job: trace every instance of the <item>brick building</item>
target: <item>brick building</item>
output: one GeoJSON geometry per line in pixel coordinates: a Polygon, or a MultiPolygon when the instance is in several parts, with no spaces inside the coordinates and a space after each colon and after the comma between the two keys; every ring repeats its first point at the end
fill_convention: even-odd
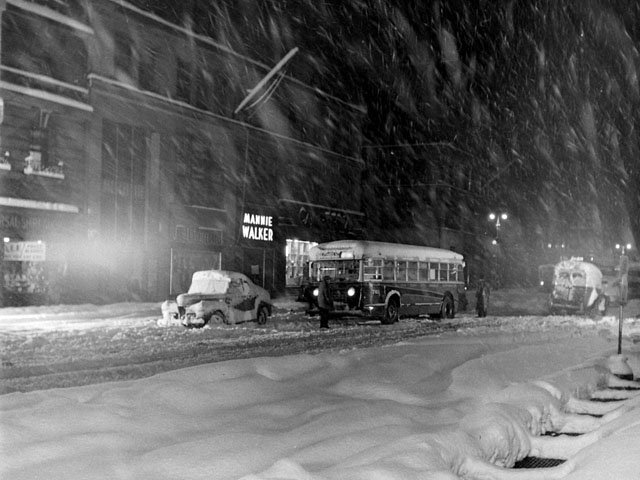
{"type": "Polygon", "coordinates": [[[147,2],[104,0],[0,0],[0,235],[3,239],[1,268],[3,305],[18,304],[99,301],[137,298],[158,300],[186,289],[192,272],[206,267],[243,271],[276,294],[294,282],[304,269],[306,251],[310,243],[361,235],[365,225],[361,205],[361,161],[358,123],[363,112],[358,108],[309,86],[281,71],[274,77],[279,83],[248,110],[233,112],[247,94],[269,72],[275,62],[264,63],[233,51],[193,28],[187,28],[143,7],[147,2]]]}

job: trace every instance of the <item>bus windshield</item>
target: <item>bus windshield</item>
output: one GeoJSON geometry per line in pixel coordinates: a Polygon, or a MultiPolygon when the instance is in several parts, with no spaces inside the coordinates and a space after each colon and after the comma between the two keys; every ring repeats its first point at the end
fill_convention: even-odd
{"type": "Polygon", "coordinates": [[[313,263],[312,270],[312,278],[317,281],[321,280],[325,276],[331,277],[331,279],[336,280],[358,281],[359,277],[359,260],[327,260],[325,261],[317,261],[313,263]]]}

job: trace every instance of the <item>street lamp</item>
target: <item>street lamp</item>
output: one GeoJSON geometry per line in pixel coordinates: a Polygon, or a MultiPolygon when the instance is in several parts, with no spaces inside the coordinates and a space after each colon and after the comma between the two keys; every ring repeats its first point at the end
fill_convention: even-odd
{"type": "Polygon", "coordinates": [[[631,250],[632,246],[631,243],[626,243],[628,244],[616,244],[615,247],[616,250],[619,250],[621,255],[625,255],[626,251],[631,250]]]}
{"type": "Polygon", "coordinates": [[[498,213],[491,212],[488,216],[489,220],[493,222],[494,221],[495,221],[496,233],[496,239],[498,238],[501,225],[501,220],[504,221],[508,219],[508,217],[507,213],[502,213],[496,214],[498,213]]]}
{"type": "MultiPolygon", "coordinates": [[[[629,257],[626,255],[626,251],[632,248],[632,244],[628,243],[626,244],[616,244],[615,248],[620,251],[620,257],[618,269],[619,302],[619,320],[618,343],[618,348],[617,353],[621,356],[621,349],[623,318],[623,307],[627,304],[628,298],[628,281],[629,257]]],[[[633,374],[631,374],[631,378],[633,378],[633,374]]]]}
{"type": "MultiPolygon", "coordinates": [[[[488,220],[495,223],[495,236],[491,244],[497,248],[498,244],[501,225],[501,221],[503,222],[508,219],[507,213],[503,212],[498,213],[490,212],[488,216],[488,220]]],[[[498,273],[498,261],[497,250],[493,251],[494,262],[492,279],[492,283],[497,287],[499,278],[498,273]]]]}

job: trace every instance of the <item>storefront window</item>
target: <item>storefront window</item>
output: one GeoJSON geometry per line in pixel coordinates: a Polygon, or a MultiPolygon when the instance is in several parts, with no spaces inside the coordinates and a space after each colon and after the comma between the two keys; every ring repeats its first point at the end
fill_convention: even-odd
{"type": "Polygon", "coordinates": [[[198,271],[221,268],[221,253],[216,251],[209,251],[189,250],[176,248],[171,250],[171,294],[178,294],[188,292],[193,274],[198,271]]]}
{"type": "Polygon", "coordinates": [[[47,255],[47,246],[45,242],[39,240],[35,241],[23,241],[7,239],[3,242],[2,286],[5,303],[9,305],[19,305],[49,303],[54,303],[59,300],[58,287],[58,282],[62,272],[63,266],[60,262],[50,261],[47,255]]]}
{"type": "Polygon", "coordinates": [[[302,280],[308,278],[309,262],[309,249],[317,244],[316,242],[302,241],[294,239],[287,239],[286,248],[286,286],[299,286],[302,280]]]}
{"type": "Polygon", "coordinates": [[[135,237],[139,238],[144,234],[143,229],[145,217],[145,195],[146,145],[144,133],[142,129],[123,124],[118,124],[105,120],[103,128],[102,163],[101,218],[103,237],[124,241],[128,241],[135,237]]]}
{"type": "Polygon", "coordinates": [[[4,285],[5,289],[13,293],[45,293],[48,288],[45,281],[43,263],[39,262],[5,262],[4,285]]]}
{"type": "Polygon", "coordinates": [[[173,145],[175,162],[173,166],[174,170],[176,191],[176,200],[185,205],[195,205],[221,209],[225,209],[225,193],[226,189],[225,172],[225,166],[219,152],[214,148],[211,138],[201,135],[190,134],[173,137],[173,145]]]}

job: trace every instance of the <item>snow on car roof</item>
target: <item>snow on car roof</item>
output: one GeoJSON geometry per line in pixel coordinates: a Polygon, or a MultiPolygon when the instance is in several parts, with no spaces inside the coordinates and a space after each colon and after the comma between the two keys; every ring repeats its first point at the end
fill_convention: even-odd
{"type": "Polygon", "coordinates": [[[554,274],[556,277],[563,273],[573,275],[574,272],[580,272],[584,273],[588,285],[600,285],[602,281],[602,272],[597,266],[591,263],[573,259],[559,262],[555,267],[554,274]]]}
{"type": "Polygon", "coordinates": [[[572,259],[559,262],[555,267],[556,270],[582,270],[589,274],[601,274],[601,270],[595,265],[591,263],[579,260],[572,259]]]}
{"type": "Polygon", "coordinates": [[[189,294],[200,293],[226,293],[229,283],[235,279],[248,279],[244,274],[237,272],[222,270],[207,270],[203,271],[198,271],[193,274],[191,284],[188,292],[189,294]]]}

